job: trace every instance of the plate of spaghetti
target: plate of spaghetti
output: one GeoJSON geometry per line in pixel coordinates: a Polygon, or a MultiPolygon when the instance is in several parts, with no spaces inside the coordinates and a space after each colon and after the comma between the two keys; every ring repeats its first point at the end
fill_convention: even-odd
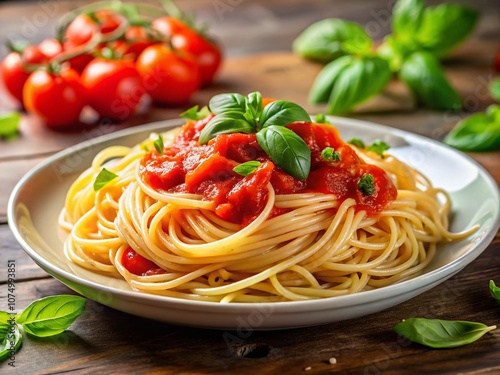
{"type": "Polygon", "coordinates": [[[443,282],[475,259],[489,245],[498,229],[500,200],[497,185],[483,168],[467,156],[435,141],[388,127],[352,119],[332,117],[310,120],[297,105],[283,101],[263,101],[257,96],[227,98],[222,95],[213,98],[207,109],[191,112],[188,119],[164,121],[116,132],[78,145],[54,155],[30,171],[18,184],[9,199],[9,225],[20,244],[39,266],[78,293],[116,309],[136,315],[175,324],[224,329],[276,329],[323,324],[362,316],[395,306],[443,282]]]}

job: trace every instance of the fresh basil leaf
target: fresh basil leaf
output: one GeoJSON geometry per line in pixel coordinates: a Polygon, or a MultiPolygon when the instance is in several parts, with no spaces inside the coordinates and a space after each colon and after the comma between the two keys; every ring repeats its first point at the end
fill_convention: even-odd
{"type": "Polygon", "coordinates": [[[247,176],[255,172],[257,168],[262,164],[258,161],[252,160],[254,161],[248,161],[238,165],[237,166],[233,168],[233,171],[243,176],[247,176]]]}
{"type": "Polygon", "coordinates": [[[357,147],[358,148],[363,149],[365,148],[365,144],[364,143],[361,139],[355,138],[351,138],[348,142],[348,143],[353,145],[357,147]]]}
{"type": "Polygon", "coordinates": [[[384,158],[384,151],[388,150],[390,147],[388,144],[380,140],[375,140],[372,145],[368,146],[367,149],[368,150],[374,152],[383,158],[384,158]]]}
{"type": "Polygon", "coordinates": [[[315,115],[314,120],[315,123],[320,123],[327,124],[331,125],[331,124],[323,113],[318,113],[320,114],[315,115]]]}
{"type": "Polygon", "coordinates": [[[327,147],[322,150],[321,155],[322,158],[327,161],[333,161],[337,162],[341,161],[341,157],[340,153],[334,150],[335,149],[331,147],[327,147]]]}
{"type": "Polygon", "coordinates": [[[372,41],[370,37],[362,27],[355,23],[339,19],[324,19],[311,25],[300,34],[294,41],[292,47],[295,53],[305,58],[323,62],[329,62],[341,56],[352,53],[357,54],[366,54],[370,52],[372,45],[372,41]]]}
{"type": "Polygon", "coordinates": [[[163,155],[164,151],[164,145],[163,138],[161,134],[160,133],[158,137],[153,143],[155,148],[159,155],[163,155]]]}
{"type": "Polygon", "coordinates": [[[496,286],[494,281],[490,279],[489,286],[490,293],[495,300],[499,303],[500,303],[500,287],[498,287],[496,286]]]}
{"type": "Polygon", "coordinates": [[[4,360],[12,355],[11,354],[12,348],[14,348],[14,354],[18,351],[21,345],[22,341],[22,337],[21,333],[17,324],[12,325],[14,326],[8,325],[6,334],[1,336],[0,337],[1,342],[0,343],[0,361],[4,360]]]}
{"type": "Polygon", "coordinates": [[[263,128],[275,125],[276,126],[284,126],[297,121],[303,121],[310,122],[311,118],[307,112],[303,108],[296,104],[285,100],[278,100],[273,102],[272,102],[265,107],[260,118],[260,123],[263,128]]]}
{"type": "Polygon", "coordinates": [[[309,148],[304,141],[304,140],[291,130],[283,126],[271,125],[260,130],[256,135],[258,143],[269,156],[275,164],[285,172],[294,177],[301,180],[307,178],[310,170],[311,162],[311,153],[309,148]]]}
{"type": "Polygon", "coordinates": [[[248,95],[248,98],[246,104],[246,111],[250,116],[250,120],[256,121],[254,120],[259,119],[263,111],[263,107],[262,96],[260,92],[253,92],[248,95]]]}
{"type": "Polygon", "coordinates": [[[467,37],[471,32],[477,23],[479,16],[477,11],[462,5],[456,4],[445,4],[436,5],[425,9],[424,15],[417,34],[416,35],[419,46],[431,52],[438,57],[443,57],[452,49],[467,37]]]}
{"type": "Polygon", "coordinates": [[[0,324],[8,324],[9,321],[11,317],[11,314],[5,311],[0,311],[0,324]]]}
{"type": "Polygon", "coordinates": [[[209,121],[200,134],[199,141],[200,144],[204,144],[219,134],[239,133],[251,133],[255,132],[255,128],[248,121],[244,113],[232,111],[230,111],[217,115],[209,121]]]}
{"type": "Polygon", "coordinates": [[[11,139],[15,138],[18,134],[18,130],[21,117],[20,113],[16,112],[10,112],[8,113],[0,114],[0,138],[11,139]]]}
{"type": "Polygon", "coordinates": [[[68,295],[59,295],[46,297],[32,302],[29,306],[24,309],[17,319],[17,323],[22,325],[25,331],[33,336],[44,337],[55,335],[64,331],[82,314],[85,309],[86,303],[86,299],[78,296],[68,295]]]}
{"type": "Polygon", "coordinates": [[[489,85],[489,88],[492,98],[499,102],[500,102],[500,78],[496,78],[491,81],[489,85]]]}
{"type": "Polygon", "coordinates": [[[400,77],[408,86],[418,100],[430,108],[442,110],[458,110],[463,106],[460,97],[450,84],[447,79],[436,57],[428,52],[420,51],[412,54],[403,64],[400,71],[400,77]]]}
{"type": "Polygon", "coordinates": [[[110,171],[105,168],[102,168],[102,169],[96,177],[96,178],[93,185],[94,192],[99,190],[108,184],[109,182],[118,177],[119,176],[110,171]]]}
{"type": "Polygon", "coordinates": [[[477,113],[473,114],[459,122],[447,135],[444,139],[444,143],[463,151],[487,151],[500,149],[500,106],[496,105],[492,105],[487,108],[486,113],[477,113]]]}
{"type": "Polygon", "coordinates": [[[362,176],[358,182],[358,190],[365,195],[368,196],[372,195],[375,191],[374,179],[373,175],[367,173],[362,176]]]}
{"type": "Polygon", "coordinates": [[[462,346],[476,341],[486,333],[496,328],[496,326],[487,326],[481,323],[465,321],[452,321],[435,319],[415,318],[410,318],[395,326],[395,330],[398,334],[403,336],[414,342],[434,348],[452,348],[462,346]]]}
{"type": "Polygon", "coordinates": [[[392,26],[394,37],[397,40],[407,45],[413,45],[414,41],[424,17],[424,12],[425,8],[423,0],[398,0],[394,6],[392,13],[392,26]]]}
{"type": "Polygon", "coordinates": [[[1,322],[0,325],[0,339],[2,339],[8,332],[10,328],[10,324],[9,324],[5,322],[1,322]]]}
{"type": "Polygon", "coordinates": [[[179,117],[197,121],[202,119],[209,115],[210,111],[207,106],[205,106],[200,110],[198,110],[199,107],[200,106],[196,105],[191,108],[181,113],[179,117]]]}
{"type": "Polygon", "coordinates": [[[388,62],[390,67],[393,72],[398,72],[400,69],[403,62],[413,51],[401,42],[395,39],[394,35],[390,35],[385,38],[383,42],[377,49],[377,55],[382,58],[388,62]]]}
{"type": "Polygon", "coordinates": [[[329,98],[328,107],[329,114],[340,114],[348,112],[356,105],[364,101],[383,90],[391,78],[392,73],[387,62],[381,58],[376,56],[356,58],[350,65],[343,69],[340,75],[336,80],[329,98]]]}
{"type": "Polygon", "coordinates": [[[236,93],[226,93],[222,94],[219,94],[212,97],[209,102],[209,108],[211,112],[217,115],[228,111],[244,113],[246,112],[246,105],[247,99],[243,95],[236,93]]]}
{"type": "Polygon", "coordinates": [[[355,60],[355,56],[348,55],[339,58],[327,64],[316,77],[309,93],[308,99],[310,103],[317,104],[326,103],[330,96],[334,86],[344,70],[352,64],[355,60]]]}

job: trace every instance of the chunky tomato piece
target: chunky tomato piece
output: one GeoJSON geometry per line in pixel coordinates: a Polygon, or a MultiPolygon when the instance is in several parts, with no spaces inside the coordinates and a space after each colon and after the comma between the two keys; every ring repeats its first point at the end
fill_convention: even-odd
{"type": "Polygon", "coordinates": [[[312,168],[314,169],[315,165],[322,160],[321,156],[321,152],[324,148],[329,147],[336,149],[344,144],[337,129],[327,124],[300,122],[296,122],[286,126],[300,136],[308,146],[311,151],[312,168]]]}
{"type": "Polygon", "coordinates": [[[231,213],[231,217],[226,219],[235,222],[241,222],[245,226],[255,219],[265,206],[267,199],[268,191],[267,186],[270,181],[272,173],[275,168],[272,162],[267,161],[259,166],[255,172],[238,181],[227,195],[228,202],[233,205],[233,210],[231,213]]]}
{"type": "Polygon", "coordinates": [[[388,203],[396,199],[397,197],[397,189],[385,171],[374,165],[364,164],[359,167],[359,178],[366,174],[373,176],[373,181],[375,189],[374,193],[370,195],[365,195],[359,188],[357,191],[357,200],[359,204],[358,208],[370,211],[380,211],[384,209],[388,203]]]}
{"type": "Polygon", "coordinates": [[[121,259],[122,265],[131,273],[140,276],[148,276],[158,274],[162,274],[166,272],[153,262],[147,259],[139,254],[129,246],[124,252],[121,259]]]}

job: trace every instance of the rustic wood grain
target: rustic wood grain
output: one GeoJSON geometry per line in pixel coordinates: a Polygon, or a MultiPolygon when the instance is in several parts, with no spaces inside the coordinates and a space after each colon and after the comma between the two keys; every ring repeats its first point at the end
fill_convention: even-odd
{"type": "Polygon", "coordinates": [[[26,159],[7,161],[0,161],[0,174],[1,178],[0,189],[0,223],[4,223],[8,221],[6,216],[8,199],[14,187],[25,174],[32,168],[45,159],[43,158],[33,158],[31,159],[26,159]]]}
{"type": "MultiPolygon", "coordinates": [[[[0,252],[2,260],[0,264],[0,281],[4,283],[7,277],[7,260],[13,260],[16,264],[16,272],[17,281],[21,282],[25,280],[30,280],[49,277],[49,275],[38,266],[33,261],[26,252],[23,251],[21,247],[17,242],[7,225],[0,225],[0,252]]],[[[1,310],[6,306],[2,306],[1,310]]]]}

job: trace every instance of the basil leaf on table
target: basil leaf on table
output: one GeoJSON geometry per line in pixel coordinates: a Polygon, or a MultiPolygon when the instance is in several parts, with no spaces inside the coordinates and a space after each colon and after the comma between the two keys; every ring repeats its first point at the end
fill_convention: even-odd
{"type": "Polygon", "coordinates": [[[428,7],[425,10],[424,15],[417,34],[416,35],[419,46],[431,52],[438,57],[443,57],[452,49],[465,39],[475,26],[479,16],[476,10],[457,4],[440,4],[440,5],[428,7]]]}
{"type": "Polygon", "coordinates": [[[393,72],[398,72],[405,59],[412,53],[412,50],[405,45],[399,41],[393,36],[389,34],[384,40],[382,44],[378,47],[376,52],[378,56],[382,58],[388,62],[390,67],[393,72]]]}
{"type": "Polygon", "coordinates": [[[3,324],[8,324],[9,321],[11,317],[11,314],[5,311],[0,311],[0,325],[3,324]]]}
{"type": "Polygon", "coordinates": [[[262,149],[266,152],[274,163],[285,172],[298,179],[306,179],[309,173],[311,162],[311,153],[309,148],[304,141],[304,140],[291,130],[283,126],[272,125],[263,128],[256,134],[257,140],[262,149]]]}
{"type": "MultiPolygon", "coordinates": [[[[5,335],[0,336],[0,362],[11,356],[12,347],[14,348],[14,352],[17,352],[22,342],[22,337],[21,333],[17,324],[13,325],[12,329],[10,323],[7,327],[7,331],[5,335]],[[12,332],[12,336],[10,338],[7,332],[12,332]],[[12,337],[15,345],[12,345],[12,337]],[[13,332],[10,330],[13,329],[13,332]]],[[[3,326],[2,331],[6,328],[3,326]]]]}
{"type": "Polygon", "coordinates": [[[355,23],[339,19],[324,19],[311,25],[300,34],[294,41],[292,47],[295,53],[305,58],[315,60],[321,62],[328,62],[342,56],[350,53],[361,54],[365,54],[369,53],[372,47],[372,41],[370,37],[361,26],[355,23]]]}
{"type": "Polygon", "coordinates": [[[219,94],[212,97],[209,102],[209,108],[211,112],[217,115],[229,111],[234,111],[244,113],[246,112],[246,107],[247,99],[243,95],[236,93],[225,93],[223,94],[219,94]]]}
{"type": "Polygon", "coordinates": [[[260,123],[263,128],[274,125],[279,126],[284,126],[297,121],[311,121],[311,118],[307,112],[300,106],[291,102],[283,100],[279,100],[272,102],[265,107],[260,118],[260,123]]]}
{"type": "Polygon", "coordinates": [[[25,331],[33,336],[44,337],[55,335],[64,331],[81,315],[85,308],[86,304],[86,299],[78,296],[68,295],[51,296],[40,299],[33,302],[27,307],[22,312],[17,318],[17,323],[22,325],[25,331]]]}
{"type": "Polygon", "coordinates": [[[499,303],[500,303],[500,287],[498,287],[496,286],[494,281],[490,279],[489,286],[490,293],[495,300],[499,303]]]}
{"type": "Polygon", "coordinates": [[[199,141],[200,144],[204,144],[219,134],[225,134],[241,132],[242,133],[254,133],[255,129],[248,121],[244,113],[233,111],[229,111],[217,115],[209,121],[200,134],[199,141]]]}
{"type": "Polygon", "coordinates": [[[457,124],[444,139],[444,143],[463,151],[487,151],[500,149],[500,106],[496,105],[492,105],[487,108],[486,113],[475,113],[464,119],[457,124]]]}
{"type": "Polygon", "coordinates": [[[10,112],[8,113],[0,114],[0,138],[11,139],[15,138],[18,134],[18,130],[20,121],[21,120],[21,116],[19,112],[10,112]]]}
{"type": "Polygon", "coordinates": [[[387,62],[381,58],[376,56],[356,57],[349,66],[345,67],[335,81],[328,103],[328,114],[340,114],[348,112],[356,105],[368,99],[383,90],[391,78],[392,72],[387,62]]]}
{"type": "Polygon", "coordinates": [[[413,54],[402,64],[399,77],[407,84],[418,100],[430,108],[441,110],[459,110],[462,106],[461,98],[449,83],[436,57],[428,52],[420,51],[413,54]]]}
{"type": "Polygon", "coordinates": [[[435,319],[415,318],[410,318],[395,326],[395,331],[399,334],[414,342],[434,348],[452,348],[462,346],[476,341],[486,333],[496,328],[496,326],[487,326],[481,323],[465,321],[452,321],[435,319]]]}
{"type": "Polygon", "coordinates": [[[348,55],[339,58],[327,64],[320,72],[315,79],[315,80],[309,93],[309,102],[315,104],[326,103],[330,96],[334,86],[338,78],[346,68],[352,64],[355,60],[355,56],[348,55]]]}
{"type": "Polygon", "coordinates": [[[425,8],[423,0],[398,0],[394,6],[392,14],[392,27],[395,39],[408,45],[412,45],[418,32],[424,16],[424,10],[425,8]]]}

